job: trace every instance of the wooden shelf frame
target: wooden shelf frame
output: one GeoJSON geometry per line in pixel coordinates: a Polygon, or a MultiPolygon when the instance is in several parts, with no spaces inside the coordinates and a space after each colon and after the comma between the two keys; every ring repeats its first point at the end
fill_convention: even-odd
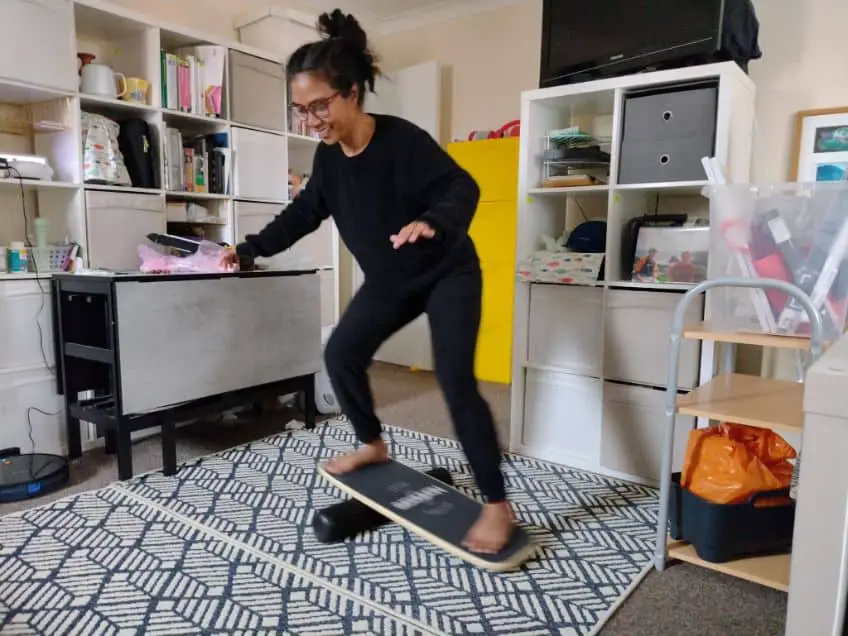
{"type": "Polygon", "coordinates": [[[783,592],[788,592],[790,571],[791,554],[782,554],[745,558],[723,563],[714,563],[703,560],[699,557],[692,546],[683,542],[672,542],[668,545],[668,554],[670,558],[732,576],[783,592]]]}
{"type": "Polygon", "coordinates": [[[680,300],[671,323],[667,401],[668,422],[666,426],[661,472],[660,497],[655,554],[655,567],[660,571],[665,570],[667,559],[676,559],[785,592],[789,589],[791,555],[787,554],[738,559],[723,563],[712,563],[699,558],[694,547],[684,542],[670,541],[668,537],[668,516],[670,500],[675,417],[677,413],[797,433],[803,432],[804,413],[803,408],[804,387],[802,383],[732,373],[728,363],[733,360],[737,343],[795,349],[809,349],[808,365],[817,360],[823,348],[821,319],[808,295],[794,285],[778,280],[722,278],[702,282],[686,293],[680,300]],[[724,333],[708,329],[703,324],[684,326],[685,311],[696,296],[718,287],[737,287],[779,291],[797,299],[810,318],[811,337],[773,336],[764,334],[724,333]],[[725,371],[683,396],[678,396],[677,371],[680,342],[684,339],[709,340],[725,343],[725,371]]]}
{"type": "Polygon", "coordinates": [[[677,411],[681,414],[707,418],[712,420],[727,421],[763,428],[770,428],[796,433],[803,429],[803,383],[732,373],[721,373],[705,384],[678,398],[677,411]]]}
{"type": "Polygon", "coordinates": [[[723,331],[712,329],[704,323],[698,323],[685,326],[682,338],[695,340],[719,342],[730,344],[740,344],[744,345],[797,350],[810,350],[810,336],[804,336],[767,334],[740,331],[736,332],[723,331]]]}

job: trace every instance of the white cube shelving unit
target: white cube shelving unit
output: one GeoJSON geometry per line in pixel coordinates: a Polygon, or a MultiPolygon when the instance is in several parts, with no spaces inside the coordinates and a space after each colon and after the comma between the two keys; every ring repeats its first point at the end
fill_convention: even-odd
{"type": "MultiPolygon", "coordinates": [[[[168,231],[168,202],[191,201],[205,207],[211,220],[201,222],[209,239],[233,243],[260,229],[288,204],[287,176],[289,169],[308,173],[317,140],[289,133],[284,70],[279,56],[242,43],[230,42],[184,27],[169,25],[103,0],[4,0],[0,34],[0,101],[0,152],[43,155],[54,169],[53,181],[20,181],[16,178],[0,179],[0,246],[29,238],[34,241],[32,221],[38,216],[49,220],[49,242],[59,242],[67,238],[80,244],[84,264],[93,268],[132,269],[138,266],[137,247],[150,232],[168,231]],[[84,184],[81,112],[99,113],[119,122],[128,118],[146,120],[158,153],[159,188],[84,184]],[[213,117],[163,107],[160,53],[198,45],[221,46],[226,56],[221,116],[213,117]],[[228,194],[165,190],[165,141],[169,127],[188,135],[225,134],[233,151],[228,194]],[[90,52],[117,72],[149,81],[148,103],[135,103],[80,93],[77,59],[78,52],[90,52]]],[[[55,391],[52,354],[48,274],[0,274],[0,418],[3,422],[0,446],[28,446],[28,420],[38,451],[63,453],[61,402],[55,391]],[[37,316],[40,332],[32,320],[37,316]]],[[[323,248],[327,232],[322,231],[272,261],[280,266],[315,266],[327,272],[322,314],[323,325],[336,323],[338,311],[338,250],[323,248]]]]}
{"type": "MultiPolygon", "coordinates": [[[[626,95],[632,91],[711,80],[718,85],[714,153],[731,182],[748,181],[754,125],[755,86],[746,74],[732,62],[647,73],[529,91],[522,94],[517,255],[520,262],[542,248],[542,235],[556,237],[587,219],[605,220],[607,228],[604,278],[592,286],[581,286],[516,282],[510,448],[520,454],[643,483],[656,483],[661,449],[670,318],[677,301],[688,285],[632,283],[622,262],[622,233],[628,221],[645,214],[685,212],[697,216],[708,216],[708,202],[701,194],[705,181],[617,184],[626,95]],[[611,140],[610,182],[606,185],[566,188],[542,188],[544,140],[552,130],[579,125],[583,130],[611,140]]],[[[690,388],[712,375],[713,347],[691,341],[681,349],[680,386],[690,388]]],[[[678,469],[686,442],[685,432],[677,436],[681,446],[676,451],[678,469]]],[[[697,304],[690,321],[703,320],[704,304],[697,304]]],[[[681,416],[678,426],[684,431],[695,423],[681,416]]]]}

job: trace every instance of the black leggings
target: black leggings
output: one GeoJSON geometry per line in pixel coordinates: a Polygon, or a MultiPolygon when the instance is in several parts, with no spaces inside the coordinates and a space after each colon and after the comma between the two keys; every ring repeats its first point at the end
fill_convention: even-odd
{"type": "Polygon", "coordinates": [[[357,292],[326,345],[325,358],[328,374],[342,410],[350,419],[360,442],[369,443],[381,437],[382,427],[375,413],[367,372],[376,351],[389,337],[423,313],[427,314],[431,331],[436,375],[446,400],[457,435],[484,497],[490,502],[500,502],[506,499],[504,481],[500,468],[501,452],[491,411],[479,391],[474,371],[474,360],[481,314],[482,283],[480,269],[475,267],[456,271],[447,275],[422,292],[406,298],[393,298],[375,291],[367,282],[357,292]]]}

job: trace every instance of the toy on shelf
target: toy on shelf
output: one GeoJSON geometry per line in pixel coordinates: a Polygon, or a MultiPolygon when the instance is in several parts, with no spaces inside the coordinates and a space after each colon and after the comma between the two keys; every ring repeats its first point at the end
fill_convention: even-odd
{"type": "Polygon", "coordinates": [[[496,130],[488,130],[484,129],[478,130],[473,130],[469,133],[467,141],[476,141],[488,139],[497,139],[513,137],[518,137],[520,134],[520,120],[513,120],[496,130]]]}

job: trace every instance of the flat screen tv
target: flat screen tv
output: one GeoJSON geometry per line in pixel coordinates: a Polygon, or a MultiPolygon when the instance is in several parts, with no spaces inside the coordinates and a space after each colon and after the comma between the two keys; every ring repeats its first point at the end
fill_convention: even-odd
{"type": "Polygon", "coordinates": [[[655,69],[734,59],[745,69],[749,60],[761,56],[757,45],[758,25],[750,0],[543,0],[543,16],[540,85],[546,87],[655,69]]]}

